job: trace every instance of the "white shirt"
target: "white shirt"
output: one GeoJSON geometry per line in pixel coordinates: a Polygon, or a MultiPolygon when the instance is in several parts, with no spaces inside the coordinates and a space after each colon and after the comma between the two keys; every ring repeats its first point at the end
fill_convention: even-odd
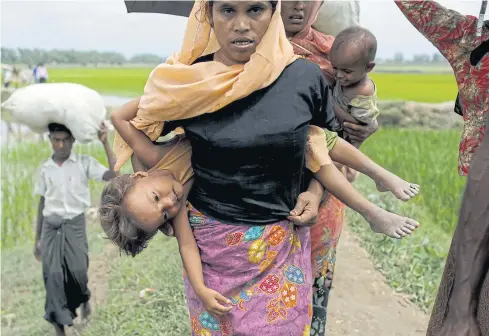
{"type": "Polygon", "coordinates": [[[60,166],[50,158],[41,164],[38,169],[37,178],[35,185],[35,193],[45,198],[43,217],[48,217],[53,215],[57,215],[65,219],[71,219],[85,212],[91,206],[89,183],[89,179],[101,182],[104,174],[108,169],[91,156],[85,155],[79,155],[72,152],[67,160],[60,166]]]}
{"type": "Polygon", "coordinates": [[[9,83],[7,82],[11,82],[13,78],[13,74],[11,70],[4,70],[4,74],[3,78],[4,82],[9,83]]]}
{"type": "Polygon", "coordinates": [[[39,66],[36,71],[36,75],[37,79],[44,78],[48,79],[48,72],[46,67],[44,66],[39,66]]]}

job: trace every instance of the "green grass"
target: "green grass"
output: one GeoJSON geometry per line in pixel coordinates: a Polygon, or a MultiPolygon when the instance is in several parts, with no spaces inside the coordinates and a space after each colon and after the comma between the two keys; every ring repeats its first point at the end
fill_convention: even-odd
{"type": "MultiPolygon", "coordinates": [[[[1,304],[2,308],[1,331],[2,335],[7,336],[36,336],[45,334],[49,335],[54,334],[54,330],[52,326],[43,319],[44,309],[45,291],[42,276],[42,271],[41,264],[33,257],[33,244],[26,246],[22,244],[11,249],[2,251],[1,284],[1,304]]],[[[89,255],[91,259],[101,254],[103,250],[103,246],[106,241],[102,239],[100,226],[87,224],[87,231],[89,247],[89,255]]]]}
{"type": "Polygon", "coordinates": [[[162,235],[157,235],[146,250],[135,258],[125,257],[114,259],[110,271],[110,287],[107,304],[99,310],[84,332],[85,336],[133,336],[158,335],[171,336],[190,335],[190,329],[184,293],[182,269],[176,240],[167,238],[162,235]],[[152,288],[156,291],[143,299],[139,299],[139,292],[146,288],[152,288]]]}
{"type": "MultiPolygon", "coordinates": [[[[35,225],[37,218],[37,208],[39,196],[34,195],[34,188],[38,166],[52,154],[49,142],[37,143],[22,142],[16,146],[2,151],[1,155],[2,169],[1,187],[2,191],[2,228],[1,247],[2,249],[11,247],[23,241],[30,241],[34,238],[35,225]]],[[[92,145],[82,145],[76,146],[76,153],[90,154],[103,163],[107,162],[103,148],[97,144],[92,145]]],[[[102,184],[91,182],[93,194],[96,195],[101,192],[102,184]]]]}
{"type": "Polygon", "coordinates": [[[377,87],[379,100],[402,100],[435,103],[450,101],[454,101],[457,93],[457,87],[453,74],[417,74],[395,73],[374,73],[370,76],[375,82],[377,87]]]}
{"type": "MultiPolygon", "coordinates": [[[[2,196],[1,249],[9,248],[19,244],[32,241],[34,237],[39,196],[34,195],[34,187],[38,168],[41,163],[50,157],[52,152],[49,141],[35,142],[21,142],[8,148],[2,148],[1,155],[1,188],[2,196]]],[[[101,144],[96,141],[89,144],[74,144],[74,151],[80,154],[89,154],[103,164],[107,166],[106,154],[101,144]]],[[[96,201],[102,190],[104,184],[90,181],[92,201],[96,201]]],[[[125,172],[128,168],[128,163],[122,168],[125,172]]]]}
{"type": "MultiPolygon", "coordinates": [[[[384,100],[409,100],[425,102],[439,102],[452,101],[455,99],[457,91],[455,80],[453,74],[420,74],[386,73],[373,73],[372,77],[375,81],[378,88],[379,99],[384,100]]],[[[130,96],[142,94],[146,82],[151,70],[150,68],[72,68],[63,69],[59,68],[50,70],[51,81],[60,82],[73,82],[82,84],[94,89],[102,93],[107,94],[129,95],[130,96]]]]}
{"type": "Polygon", "coordinates": [[[362,176],[355,186],[371,200],[386,209],[418,220],[421,225],[414,235],[401,241],[395,240],[372,234],[367,224],[359,215],[350,211],[348,215],[348,223],[372,256],[378,268],[385,274],[390,285],[399,292],[409,293],[414,301],[424,309],[429,310],[433,303],[446,258],[447,252],[458,217],[458,211],[466,179],[457,174],[457,151],[459,139],[459,132],[451,131],[423,131],[390,129],[378,131],[361,149],[375,161],[404,179],[421,185],[421,194],[407,203],[402,203],[388,194],[377,194],[373,182],[362,176]]]}
{"type": "Polygon", "coordinates": [[[122,96],[126,96],[141,95],[152,68],[54,68],[50,70],[50,81],[59,82],[71,82],[85,85],[104,94],[116,94],[122,96]]]}

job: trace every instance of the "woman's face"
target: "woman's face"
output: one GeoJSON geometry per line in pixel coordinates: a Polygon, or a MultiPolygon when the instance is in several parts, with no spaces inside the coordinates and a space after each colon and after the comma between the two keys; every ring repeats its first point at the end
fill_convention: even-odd
{"type": "Polygon", "coordinates": [[[251,56],[267,31],[269,25],[273,14],[272,6],[270,1],[224,1],[220,0],[213,2],[210,20],[213,25],[216,38],[221,48],[216,54],[218,60],[227,65],[243,64],[249,61],[251,56]]]}
{"type": "Polygon", "coordinates": [[[296,34],[303,30],[306,24],[309,20],[313,6],[314,5],[313,1],[282,1],[281,14],[287,36],[288,37],[292,37],[296,34]]]}

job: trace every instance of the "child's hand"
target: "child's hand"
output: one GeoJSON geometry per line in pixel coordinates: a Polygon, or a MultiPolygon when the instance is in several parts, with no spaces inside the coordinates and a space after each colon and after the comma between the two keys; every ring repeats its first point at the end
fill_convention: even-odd
{"type": "Polygon", "coordinates": [[[222,304],[229,304],[232,302],[216,291],[206,287],[200,291],[199,291],[198,295],[206,310],[210,314],[215,317],[219,317],[224,315],[229,312],[232,308],[232,306],[225,306],[222,304]]]}

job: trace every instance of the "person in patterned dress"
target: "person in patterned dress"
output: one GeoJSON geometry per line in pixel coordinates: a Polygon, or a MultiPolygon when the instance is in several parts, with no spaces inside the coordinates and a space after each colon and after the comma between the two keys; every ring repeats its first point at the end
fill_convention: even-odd
{"type": "Polygon", "coordinates": [[[458,106],[464,120],[464,126],[460,142],[458,167],[460,175],[468,176],[468,183],[464,195],[459,219],[452,242],[429,324],[427,336],[448,336],[489,335],[489,279],[488,275],[489,197],[488,193],[489,167],[489,139],[484,140],[489,108],[489,21],[482,22],[481,18],[469,15],[464,15],[444,7],[434,1],[395,1],[398,7],[415,28],[433,44],[449,62],[454,71],[459,91],[458,106]]]}
{"type": "MultiPolygon", "coordinates": [[[[320,204],[316,223],[311,229],[311,261],[314,279],[313,286],[313,313],[310,336],[321,336],[326,334],[327,307],[334,274],[336,258],[336,251],[345,218],[346,206],[334,196],[328,193],[320,204]]],[[[282,5],[282,18],[287,36],[294,49],[294,53],[320,66],[323,75],[333,88],[336,81],[333,68],[330,61],[329,56],[335,37],[330,35],[326,35],[316,30],[312,26],[324,1],[284,1],[282,5]]],[[[355,147],[359,148],[362,143],[378,129],[378,123],[363,125],[345,122],[343,126],[345,134],[355,147]]],[[[353,169],[337,164],[337,166],[351,183],[359,175],[353,169]]]]}

